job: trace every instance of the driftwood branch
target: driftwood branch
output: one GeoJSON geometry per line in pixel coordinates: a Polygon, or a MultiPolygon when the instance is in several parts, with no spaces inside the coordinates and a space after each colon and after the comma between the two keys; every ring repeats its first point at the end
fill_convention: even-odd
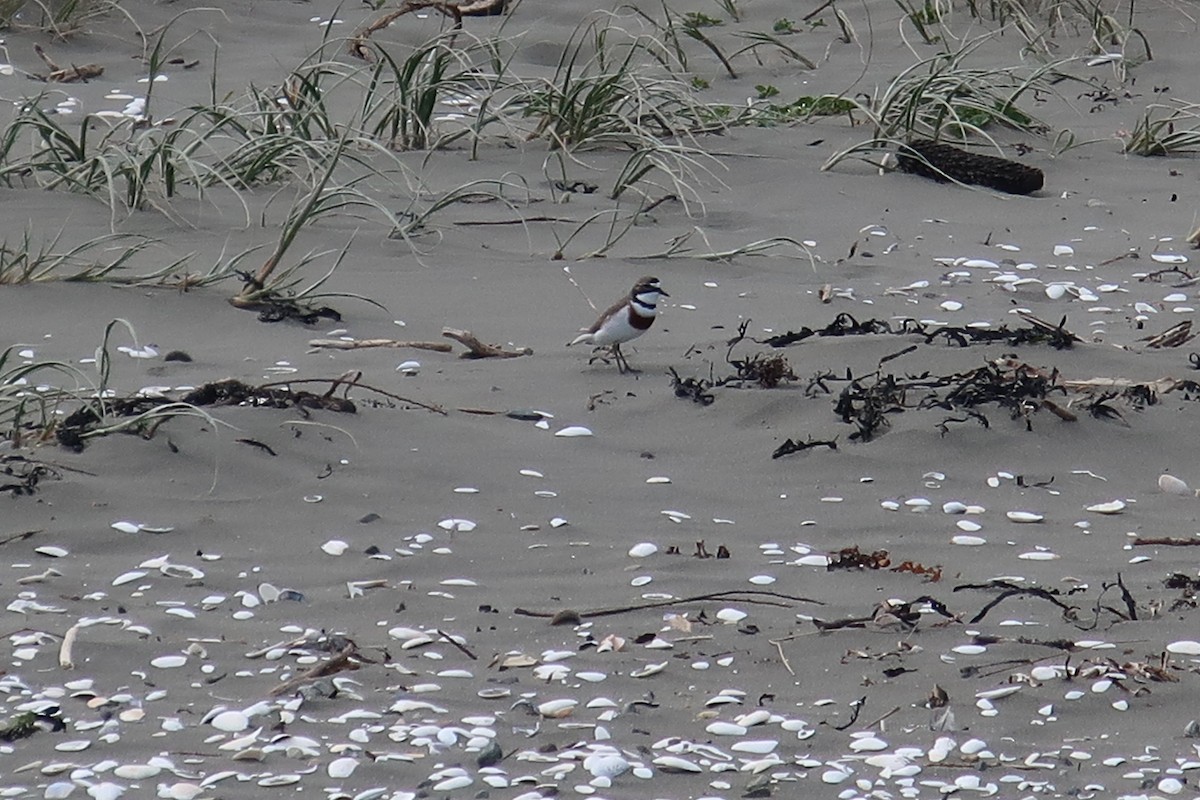
{"type": "Polygon", "coordinates": [[[398,9],[387,12],[369,23],[354,34],[349,40],[348,49],[350,54],[370,62],[374,57],[367,42],[374,33],[389,26],[397,19],[407,14],[426,9],[432,9],[454,20],[453,31],[461,29],[463,16],[488,16],[501,14],[505,9],[507,0],[470,0],[460,3],[445,2],[441,0],[405,0],[398,9]]]}
{"type": "Polygon", "coordinates": [[[40,45],[35,44],[33,49],[50,70],[49,75],[32,75],[33,78],[47,82],[69,83],[78,82],[84,82],[102,75],[104,71],[103,67],[97,64],[72,65],[68,67],[61,67],[55,62],[50,57],[40,45]]]}
{"type": "Polygon", "coordinates": [[[332,339],[316,339],[308,341],[309,346],[315,348],[349,350],[372,348],[410,348],[440,352],[452,352],[452,346],[443,342],[427,341],[413,341],[384,339],[377,339],[350,340],[332,339]]]}
{"type": "Polygon", "coordinates": [[[360,667],[353,659],[357,654],[357,648],[352,644],[347,646],[328,661],[321,663],[270,690],[270,696],[278,696],[291,693],[300,687],[317,679],[344,671],[356,670],[360,667]]]}
{"type": "Polygon", "coordinates": [[[460,354],[460,358],[476,359],[483,358],[511,358],[532,355],[532,350],[528,348],[506,349],[501,346],[484,343],[469,331],[445,327],[442,332],[443,336],[457,341],[468,348],[468,352],[460,354]]]}

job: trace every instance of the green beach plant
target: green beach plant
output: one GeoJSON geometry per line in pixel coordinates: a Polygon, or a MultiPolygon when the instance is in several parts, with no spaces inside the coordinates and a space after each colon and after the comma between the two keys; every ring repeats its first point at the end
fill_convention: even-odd
{"type": "Polygon", "coordinates": [[[1144,156],[1168,156],[1200,153],[1200,104],[1175,100],[1168,103],[1156,103],[1148,105],[1133,130],[1123,138],[1124,152],[1144,156]]]}
{"type": "Polygon", "coordinates": [[[1003,127],[1033,136],[1044,136],[1049,128],[1022,105],[1027,98],[1054,93],[1053,81],[1062,77],[1061,62],[1035,66],[970,67],[967,60],[994,33],[972,40],[955,50],[920,59],[894,77],[888,84],[868,98],[836,98],[854,103],[857,112],[867,119],[871,127],[871,137],[835,153],[823,165],[822,170],[829,170],[848,157],[857,157],[871,161],[883,149],[915,138],[936,140],[947,139],[966,141],[973,138],[996,144],[986,128],[1003,127]]]}

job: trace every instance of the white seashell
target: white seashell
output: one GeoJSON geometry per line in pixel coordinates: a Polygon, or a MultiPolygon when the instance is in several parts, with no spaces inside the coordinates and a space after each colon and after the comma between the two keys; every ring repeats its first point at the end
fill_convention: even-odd
{"type": "Polygon", "coordinates": [[[595,778],[613,778],[625,773],[630,769],[631,765],[625,758],[615,753],[597,753],[584,758],[583,767],[595,778]]]}
{"type": "Polygon", "coordinates": [[[965,532],[972,533],[977,532],[982,529],[982,525],[970,520],[963,519],[956,522],[956,527],[965,532]]]}
{"type": "Polygon", "coordinates": [[[343,540],[333,539],[327,541],[321,545],[321,550],[331,556],[342,556],[349,548],[349,544],[343,540]]]}
{"type": "Polygon", "coordinates": [[[407,376],[414,376],[418,374],[421,368],[420,362],[413,360],[408,360],[400,363],[396,368],[396,370],[407,376]]]}
{"type": "Polygon", "coordinates": [[[672,480],[668,477],[662,476],[655,476],[647,479],[646,482],[648,484],[670,484],[672,480]]]}
{"type": "Polygon", "coordinates": [[[717,612],[716,617],[719,620],[726,623],[733,624],[741,621],[748,617],[748,613],[735,608],[724,608],[717,612]]]}
{"type": "Polygon", "coordinates": [[[102,783],[90,785],[87,789],[87,794],[95,800],[116,800],[125,793],[125,787],[111,782],[103,782],[102,783]]]}
{"type": "Polygon", "coordinates": [[[967,505],[958,501],[950,501],[943,504],[942,509],[944,514],[964,514],[967,510],[967,505]]]}
{"type": "Polygon", "coordinates": [[[92,742],[88,740],[70,740],[56,744],[54,750],[61,752],[80,752],[90,747],[92,742]]]}
{"type": "Polygon", "coordinates": [[[1025,511],[1010,511],[1005,514],[1009,520],[1016,523],[1037,523],[1044,520],[1044,516],[1035,512],[1025,511]]]}
{"type": "Polygon", "coordinates": [[[766,575],[755,575],[748,579],[751,584],[760,586],[771,585],[777,581],[774,577],[766,575]]]}
{"type": "Polygon", "coordinates": [[[257,785],[261,787],[273,787],[293,785],[303,780],[301,775],[289,773],[290,774],[282,774],[265,777],[258,780],[257,785]]]}
{"type": "Polygon", "coordinates": [[[1182,254],[1170,253],[1152,253],[1150,256],[1152,260],[1158,263],[1169,264],[1183,264],[1188,262],[1188,257],[1182,254]]]}
{"type": "Polygon", "coordinates": [[[840,784],[852,776],[852,773],[843,769],[830,769],[823,772],[821,776],[822,783],[833,785],[840,784]]]}
{"type": "Polygon", "coordinates": [[[980,546],[985,545],[987,540],[982,537],[963,534],[952,536],[951,541],[954,545],[965,546],[980,546]]]}
{"type": "Polygon", "coordinates": [[[1156,788],[1163,793],[1170,795],[1175,795],[1180,793],[1184,788],[1184,784],[1179,780],[1173,777],[1166,777],[1159,781],[1156,788]]]}
{"type": "Polygon", "coordinates": [[[146,571],[138,570],[133,570],[121,574],[112,581],[112,586],[120,586],[141,579],[147,575],[146,571]]]}
{"type": "Polygon", "coordinates": [[[1086,511],[1108,515],[1113,515],[1121,513],[1127,506],[1122,500],[1113,500],[1104,503],[1096,504],[1086,507],[1086,511]]]}
{"type": "Polygon", "coordinates": [[[471,579],[465,578],[450,578],[440,581],[439,585],[459,587],[473,587],[478,586],[477,582],[471,579]]]}
{"type": "Polygon", "coordinates": [[[654,759],[652,763],[660,768],[663,772],[672,773],[699,773],[703,772],[703,768],[695,763],[679,757],[671,755],[666,755],[654,759]]]}
{"type": "Polygon", "coordinates": [[[601,682],[607,678],[607,674],[602,672],[593,671],[575,672],[575,677],[586,682],[593,683],[601,682]]]}
{"type": "Polygon", "coordinates": [[[1046,561],[1057,560],[1061,557],[1050,551],[1039,550],[1022,553],[1018,555],[1018,559],[1033,561],[1046,561]]]}
{"type": "Polygon", "coordinates": [[[1067,293],[1067,288],[1062,284],[1055,283],[1047,285],[1044,291],[1047,297],[1053,300],[1061,299],[1067,293]]]}
{"type": "Polygon", "coordinates": [[[1017,693],[1021,691],[1023,687],[1021,684],[1012,684],[992,689],[980,691],[975,693],[975,697],[980,700],[993,700],[1003,698],[1017,693]]]}
{"type": "Polygon", "coordinates": [[[963,655],[978,655],[986,652],[986,647],[981,645],[971,644],[955,646],[951,651],[963,655]]]}
{"type": "Polygon", "coordinates": [[[327,767],[327,773],[331,778],[340,779],[347,778],[351,776],[357,767],[359,762],[355,758],[343,757],[332,760],[327,767]]]}
{"type": "Polygon", "coordinates": [[[59,558],[67,556],[69,553],[68,549],[56,546],[42,546],[35,548],[35,551],[41,555],[53,558],[59,558]]]}
{"type": "Polygon", "coordinates": [[[184,782],[177,782],[168,786],[160,788],[158,797],[167,800],[193,800],[204,792],[204,787],[194,783],[184,782]]]}
{"type": "Polygon", "coordinates": [[[658,552],[658,547],[652,543],[639,543],[630,548],[628,555],[634,558],[643,558],[651,556],[658,552]]]}
{"type": "Polygon", "coordinates": [[[537,712],[544,717],[551,718],[562,718],[570,715],[580,701],[573,699],[557,699],[539,704],[536,708],[537,712]]]}
{"type": "Polygon", "coordinates": [[[250,722],[249,718],[244,712],[237,710],[229,710],[218,714],[209,722],[213,727],[224,732],[237,733],[246,730],[249,726],[250,722]]]}
{"type": "Polygon", "coordinates": [[[1186,294],[1182,293],[1171,293],[1163,298],[1163,302],[1174,303],[1179,303],[1186,302],[1188,298],[1186,294]]]}
{"type": "Polygon", "coordinates": [[[187,657],[183,655],[168,655],[154,658],[149,662],[152,666],[162,669],[168,669],[181,667],[185,665],[187,661],[187,657]]]}
{"type": "Polygon", "coordinates": [[[119,521],[112,524],[110,527],[122,533],[138,533],[141,529],[141,525],[127,521],[119,521]]]}
{"type": "Polygon", "coordinates": [[[876,736],[862,736],[862,738],[855,739],[850,743],[850,747],[853,752],[860,753],[866,752],[873,753],[883,750],[887,750],[888,746],[888,742],[884,741],[876,736]]]}
{"type": "Polygon", "coordinates": [[[828,556],[821,554],[809,554],[798,559],[793,563],[799,566],[828,567],[832,560],[828,556]]]}
{"type": "Polygon", "coordinates": [[[474,530],[478,526],[475,522],[467,519],[451,518],[438,521],[438,526],[444,530],[456,532],[469,532],[474,530]]]}
{"type": "Polygon", "coordinates": [[[736,752],[749,753],[759,755],[765,755],[774,751],[778,745],[778,740],[765,739],[761,740],[746,740],[735,743],[731,745],[730,749],[736,752]]]}
{"type": "Polygon", "coordinates": [[[1069,256],[1074,255],[1075,252],[1072,246],[1064,244],[1059,244],[1054,246],[1053,253],[1056,256],[1069,256]]]}
{"type": "Polygon", "coordinates": [[[957,265],[970,268],[989,269],[999,269],[999,265],[992,261],[987,259],[974,258],[970,259],[966,259],[957,265]]]}
{"type": "Polygon", "coordinates": [[[588,437],[593,436],[593,432],[589,428],[582,426],[567,426],[554,433],[556,437],[572,438],[581,437],[588,437]]]}
{"type": "Polygon", "coordinates": [[[637,576],[630,581],[630,585],[634,587],[641,587],[647,585],[653,581],[652,576],[646,575],[641,576],[637,576]]]}
{"type": "Polygon", "coordinates": [[[942,302],[939,306],[942,310],[949,312],[957,312],[963,308],[963,303],[952,300],[947,300],[942,302]]]}
{"type": "Polygon", "coordinates": [[[751,727],[765,723],[771,720],[771,713],[763,709],[758,709],[739,716],[734,720],[738,726],[751,727]]]}
{"type": "Polygon", "coordinates": [[[743,736],[748,732],[745,726],[724,721],[715,721],[706,726],[705,731],[713,735],[720,736],[743,736]]]}
{"type": "Polygon", "coordinates": [[[1158,487],[1163,493],[1183,496],[1195,494],[1185,481],[1168,474],[1163,474],[1158,479],[1158,487]]]}
{"type": "Polygon", "coordinates": [[[259,584],[257,591],[261,599],[266,603],[272,603],[277,601],[282,594],[282,590],[270,583],[264,582],[259,584]]]}
{"type": "Polygon", "coordinates": [[[44,800],[64,800],[70,796],[76,788],[74,783],[63,781],[52,783],[45,788],[43,795],[44,800]]]}
{"type": "Polygon", "coordinates": [[[1168,644],[1166,647],[1167,651],[1173,654],[1191,656],[1200,656],[1200,642],[1192,640],[1180,640],[1168,644]]]}
{"type": "Polygon", "coordinates": [[[468,775],[456,775],[440,781],[432,786],[432,790],[436,792],[446,791],[445,792],[457,790],[469,786],[473,783],[473,779],[468,775]]]}

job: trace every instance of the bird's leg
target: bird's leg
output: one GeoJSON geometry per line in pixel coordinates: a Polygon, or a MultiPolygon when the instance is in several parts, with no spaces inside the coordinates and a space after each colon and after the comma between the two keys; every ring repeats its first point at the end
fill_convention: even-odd
{"type": "Polygon", "coordinates": [[[589,358],[588,365],[590,366],[599,360],[605,364],[610,364],[609,356],[611,353],[611,348],[606,346],[594,348],[592,356],[589,358]]]}
{"type": "Polygon", "coordinates": [[[619,373],[623,374],[628,373],[639,373],[640,371],[630,366],[624,355],[621,351],[619,343],[612,344],[612,352],[615,363],[618,367],[619,373]]]}

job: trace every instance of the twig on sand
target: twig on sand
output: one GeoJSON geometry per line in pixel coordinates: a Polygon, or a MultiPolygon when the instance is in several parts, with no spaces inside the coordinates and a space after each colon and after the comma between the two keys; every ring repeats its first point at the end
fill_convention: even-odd
{"type": "Polygon", "coordinates": [[[365,384],[361,383],[356,379],[341,377],[336,379],[322,378],[296,379],[278,381],[262,384],[256,388],[263,389],[278,386],[287,386],[303,383],[324,383],[331,384],[329,391],[323,396],[327,398],[341,386],[362,388],[401,402],[410,404],[443,415],[447,415],[446,410],[439,406],[418,401],[365,384]]]}
{"type": "Polygon", "coordinates": [[[478,657],[466,647],[440,628],[434,630],[444,639],[473,661],[478,660],[478,657]]]}
{"type": "Polygon", "coordinates": [[[269,695],[276,696],[287,694],[306,684],[322,677],[350,670],[356,670],[360,667],[353,659],[357,654],[357,649],[353,644],[349,644],[328,661],[319,664],[272,689],[269,695]]]}
{"type": "Polygon", "coordinates": [[[43,532],[43,529],[34,529],[8,535],[0,539],[0,547],[16,541],[23,541],[39,533],[43,532]]]}
{"type": "MultiPolygon", "coordinates": [[[[740,602],[788,607],[783,601],[803,602],[824,605],[823,601],[764,590],[728,590],[668,600],[647,602],[614,607],[569,612],[570,617],[582,619],[615,615],[634,611],[651,609],[730,597],[735,595],[740,602]]],[[[513,613],[524,616],[554,619],[567,615],[564,611],[544,611],[516,608],[513,613]]]]}
{"type": "Polygon", "coordinates": [[[468,330],[464,330],[445,327],[442,332],[443,336],[457,341],[468,348],[468,352],[460,354],[460,358],[478,359],[483,358],[512,358],[531,355],[533,351],[527,347],[510,350],[506,349],[501,346],[484,343],[468,330]]]}
{"type": "Polygon", "coordinates": [[[791,676],[795,676],[795,673],[790,663],[783,650],[782,645],[783,640],[769,640],[776,648],[783,664],[791,676]]]}
{"type": "Polygon", "coordinates": [[[61,67],[53,61],[40,45],[34,44],[34,50],[51,71],[48,75],[30,75],[35,79],[47,82],[67,83],[84,82],[102,75],[104,71],[103,67],[97,64],[72,65],[65,68],[61,67]]]}
{"type": "Polygon", "coordinates": [[[406,0],[399,9],[384,14],[366,25],[350,37],[348,47],[350,54],[367,61],[373,60],[373,56],[366,43],[372,34],[387,27],[401,16],[418,11],[431,8],[454,20],[453,30],[462,29],[462,17],[467,16],[487,16],[501,14],[504,10],[507,0],[470,0],[460,3],[442,2],[442,0],[406,0]]]}
{"type": "Polygon", "coordinates": [[[427,341],[412,341],[377,338],[377,339],[350,340],[332,339],[314,339],[309,341],[308,345],[313,348],[324,349],[352,350],[370,348],[410,348],[440,352],[452,352],[452,346],[443,342],[427,341]]]}

